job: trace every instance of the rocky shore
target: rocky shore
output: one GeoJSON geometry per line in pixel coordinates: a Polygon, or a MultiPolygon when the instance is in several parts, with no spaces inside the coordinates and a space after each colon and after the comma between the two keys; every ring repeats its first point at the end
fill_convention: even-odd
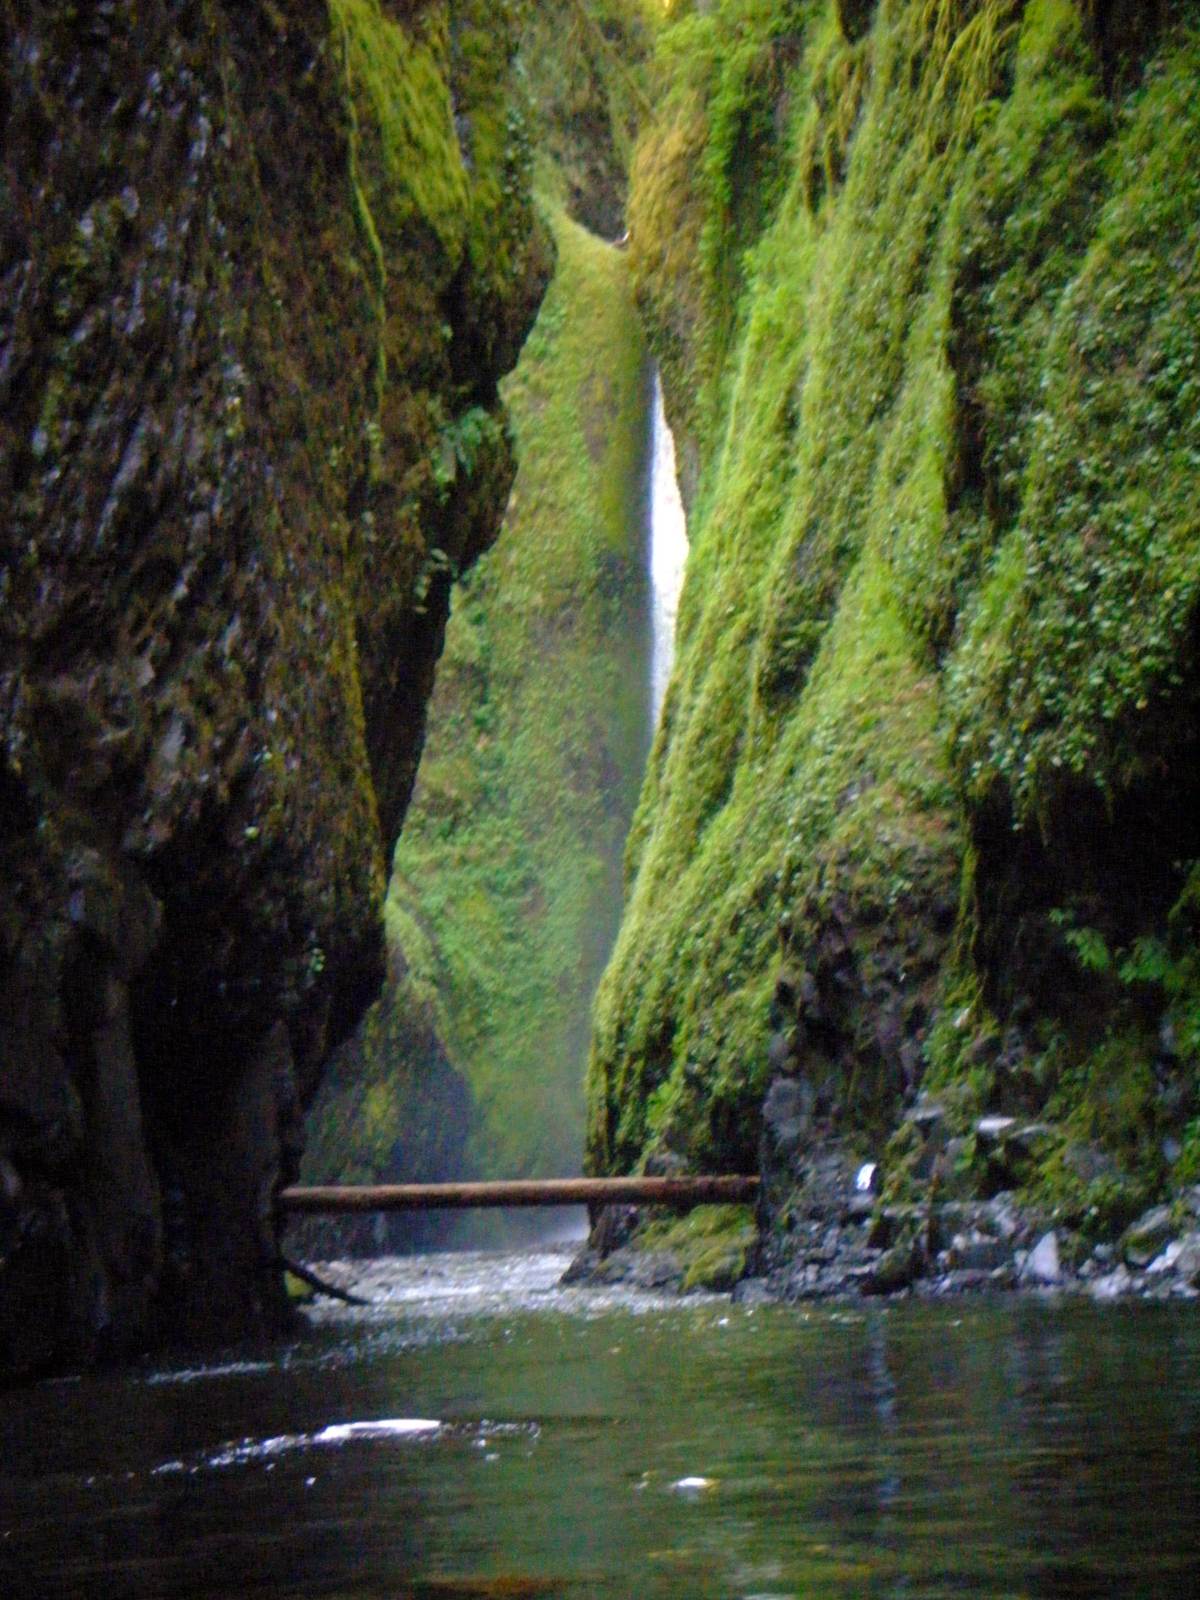
{"type": "Polygon", "coordinates": [[[1083,1233],[1020,1204],[1010,1191],[985,1200],[886,1205],[855,1189],[855,1175],[841,1153],[833,1150],[814,1169],[811,1181],[764,1239],[755,1273],[737,1284],[735,1298],[761,1296],[792,1301],[832,1298],[909,1295],[933,1298],[980,1292],[1063,1290],[1106,1301],[1127,1297],[1194,1300],[1200,1298],[1200,1186],[1189,1190],[1175,1205],[1150,1208],[1113,1241],[1093,1242],[1083,1233]]]}
{"type": "Polygon", "coordinates": [[[1010,1116],[985,1115],[958,1133],[941,1102],[922,1094],[888,1143],[883,1163],[864,1159],[861,1135],[852,1142],[814,1113],[813,1091],[801,1075],[776,1077],[763,1107],[760,1200],[755,1217],[744,1207],[719,1208],[725,1215],[665,1223],[629,1207],[608,1207],[596,1219],[586,1248],[569,1268],[566,1282],[621,1283],[684,1292],[693,1288],[731,1290],[736,1300],[812,1301],[880,1297],[938,1298],[975,1293],[1063,1291],[1106,1301],[1128,1298],[1200,1300],[1200,1185],[1182,1187],[1170,1201],[1144,1208],[1122,1227],[1096,1205],[1081,1211],[1038,1201],[1022,1182],[1049,1150],[1062,1145],[1071,1161],[1102,1160],[1101,1153],[1064,1147],[1062,1130],[1010,1116]]]}
{"type": "Polygon", "coordinates": [[[633,1208],[617,1208],[569,1268],[564,1283],[627,1283],[641,1288],[685,1292],[692,1288],[731,1290],[734,1300],[799,1302],[877,1297],[937,1299],[965,1294],[1062,1291],[1104,1302],[1135,1297],[1153,1300],[1200,1301],[1200,1185],[1174,1206],[1155,1206],[1140,1217],[1114,1242],[1092,1243],[1076,1231],[1023,1209],[1008,1192],[979,1202],[951,1201],[926,1205],[884,1205],[854,1189],[854,1175],[841,1154],[834,1152],[814,1175],[812,1190],[790,1211],[783,1228],[765,1236],[739,1273],[736,1244],[723,1257],[733,1272],[697,1272],[694,1250],[639,1243],[633,1208]]]}

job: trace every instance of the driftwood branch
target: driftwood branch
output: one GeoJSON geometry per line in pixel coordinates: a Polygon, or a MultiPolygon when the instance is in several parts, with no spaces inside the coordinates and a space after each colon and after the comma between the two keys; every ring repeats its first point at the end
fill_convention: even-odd
{"type": "Polygon", "coordinates": [[[374,1302],[343,1289],[323,1279],[309,1268],[280,1254],[277,1264],[319,1293],[348,1304],[358,1306],[371,1306],[374,1302]]]}

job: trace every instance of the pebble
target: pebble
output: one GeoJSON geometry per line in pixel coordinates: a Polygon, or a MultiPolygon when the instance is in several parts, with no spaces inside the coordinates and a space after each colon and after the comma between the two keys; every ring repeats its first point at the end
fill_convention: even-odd
{"type": "Polygon", "coordinates": [[[1175,1262],[1175,1268],[1181,1280],[1192,1287],[1200,1288],[1200,1232],[1187,1235],[1180,1243],[1180,1250],[1175,1262]]]}
{"type": "Polygon", "coordinates": [[[1017,1125],[1017,1119],[1010,1116],[994,1115],[981,1118],[976,1124],[976,1136],[985,1143],[997,1142],[1017,1125]]]}

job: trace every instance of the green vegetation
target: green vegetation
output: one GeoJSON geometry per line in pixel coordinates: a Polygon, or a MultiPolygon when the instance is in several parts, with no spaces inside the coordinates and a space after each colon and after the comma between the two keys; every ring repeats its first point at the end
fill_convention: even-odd
{"type": "MultiPolygon", "coordinates": [[[[883,0],[874,9],[816,0],[719,0],[701,10],[676,7],[660,38],[630,205],[632,266],[685,451],[698,462],[676,672],[630,838],[627,914],[598,999],[589,1086],[589,1156],[596,1169],[627,1170],[664,1146],[702,1167],[754,1165],[780,936],[787,972],[833,974],[837,1011],[805,1058],[851,1126],[893,1127],[916,1076],[961,1091],[961,1113],[1012,1106],[1049,1115],[1150,1187],[1168,1175],[1162,1137],[1186,1118],[1197,1087],[1195,921],[1187,886],[1200,845],[1194,777],[1195,635],[1200,575],[1200,118],[1200,33],[1165,8],[1161,29],[1116,38],[1094,8],[1060,0],[883,0]],[[1081,971],[1052,909],[1098,929],[1115,970],[1081,971]],[[1165,1097],[1153,1067],[1165,1024],[1178,1104],[1165,1097]],[[872,1036],[887,997],[901,1031],[888,1042],[872,1036]]],[[[1195,1121],[1185,1123],[1175,1177],[1196,1163],[1195,1121]]]]}
{"type": "Polygon", "coordinates": [[[707,1205],[694,1208],[685,1217],[651,1222],[642,1228],[637,1237],[638,1249],[670,1252],[679,1257],[683,1265],[682,1289],[728,1290],[744,1275],[758,1236],[753,1208],[740,1205],[707,1205]]]}
{"type": "Polygon", "coordinates": [[[372,198],[401,216],[421,219],[433,230],[448,256],[458,256],[463,246],[468,218],[468,184],[454,129],[448,77],[449,18],[443,7],[433,7],[420,20],[419,31],[411,32],[387,20],[378,0],[330,0],[330,11],[340,35],[352,104],[359,103],[377,131],[383,180],[372,198]]]}
{"type": "Polygon", "coordinates": [[[560,4],[546,4],[544,0],[518,0],[521,29],[520,56],[534,112],[537,188],[600,237],[612,239],[623,233],[626,178],[639,122],[649,110],[644,72],[655,25],[662,15],[661,0],[566,0],[560,4]]]}
{"type": "Polygon", "coordinates": [[[377,1113],[352,1132],[351,1166],[386,1170],[392,1143],[419,1115],[412,1016],[428,1012],[436,1021],[436,1044],[470,1083],[477,1109],[468,1163],[484,1175],[548,1175],[575,1169],[582,1140],[582,1081],[591,993],[613,937],[619,907],[621,850],[646,744],[646,609],[641,568],[646,373],[625,258],[560,214],[555,221],[558,270],[515,374],[503,387],[521,460],[501,540],[456,589],[418,782],[396,856],[387,907],[389,940],[404,959],[393,989],[364,1036],[377,1113]]]}

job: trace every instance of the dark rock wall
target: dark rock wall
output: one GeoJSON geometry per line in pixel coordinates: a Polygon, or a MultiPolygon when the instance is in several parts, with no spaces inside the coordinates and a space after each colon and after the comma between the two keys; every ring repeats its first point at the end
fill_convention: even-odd
{"type": "Polygon", "coordinates": [[[0,1371],[90,1356],[147,1336],[258,1329],[283,1319],[272,1196],[297,1159],[300,1113],[329,1050],[355,1021],[381,978],[384,861],[412,785],[452,573],[493,537],[513,470],[494,385],[517,351],[545,281],[547,247],[530,220],[520,119],[508,91],[507,12],[457,5],[147,3],[10,3],[0,5],[0,465],[5,501],[0,564],[0,1371]],[[411,85],[397,122],[389,86],[411,85]]]}

